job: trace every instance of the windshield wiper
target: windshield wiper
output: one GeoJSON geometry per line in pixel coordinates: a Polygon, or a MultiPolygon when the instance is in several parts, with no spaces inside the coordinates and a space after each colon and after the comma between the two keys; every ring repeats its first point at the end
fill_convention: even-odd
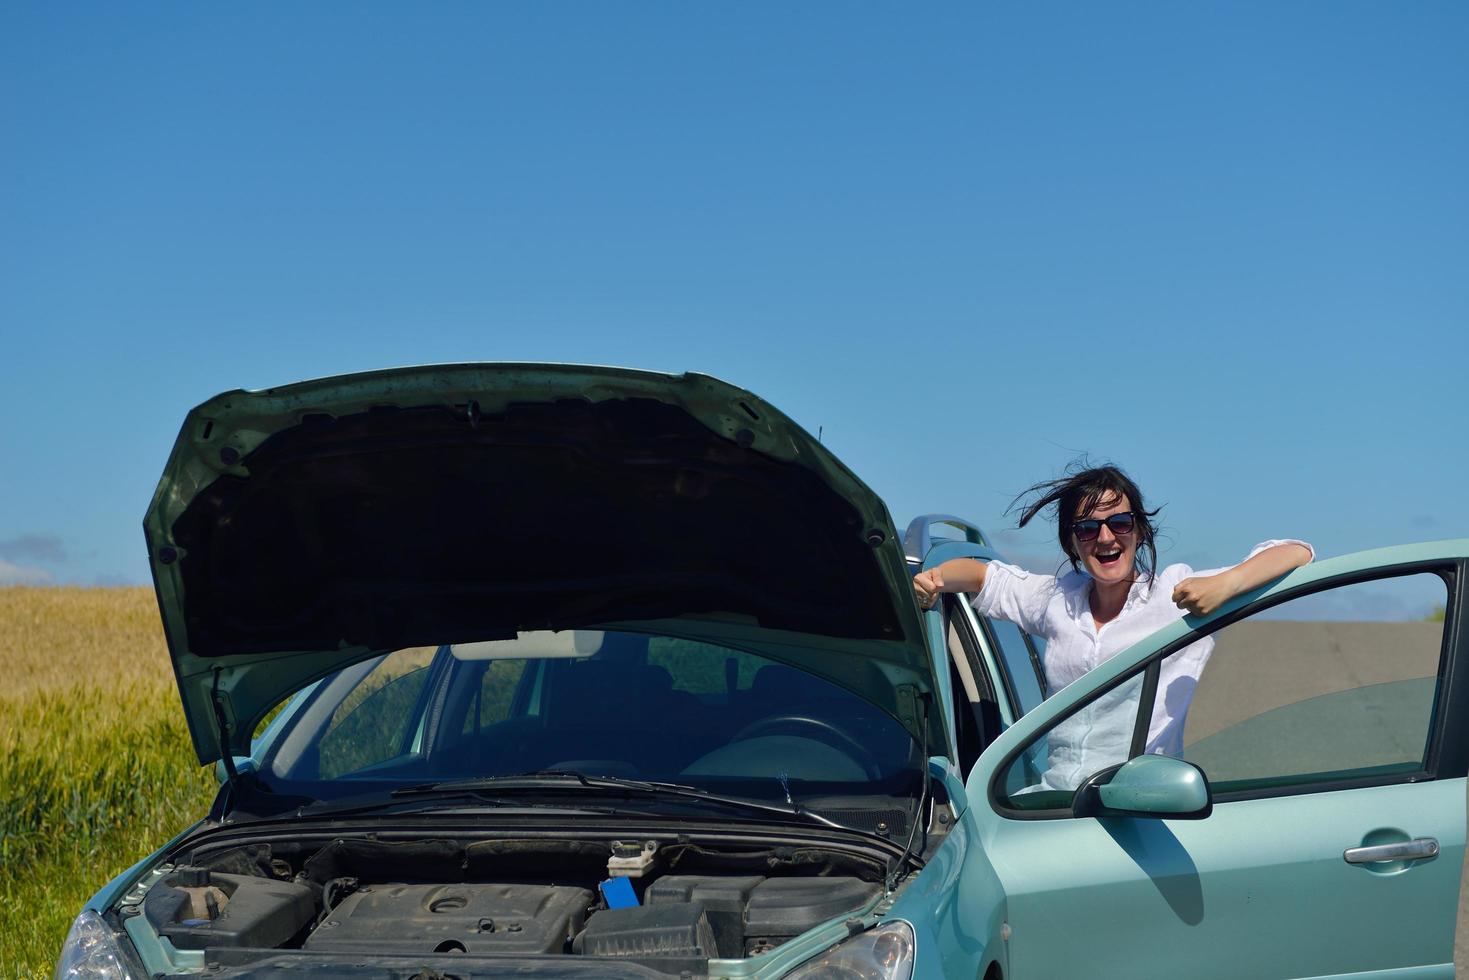
{"type": "MultiPolygon", "coordinates": [[[[507,808],[532,809],[553,808],[545,804],[528,803],[522,800],[505,799],[489,795],[472,787],[453,789],[446,787],[440,792],[432,792],[426,787],[415,787],[336,800],[321,800],[295,808],[290,815],[294,817],[339,816],[380,812],[415,812],[426,809],[436,809],[454,800],[461,800],[482,808],[507,808]]],[[[566,806],[554,808],[607,814],[619,811],[604,807],[566,806]]]]}
{"type": "Polygon", "coordinates": [[[589,775],[573,770],[539,770],[517,774],[480,777],[404,787],[391,792],[393,797],[406,797],[490,793],[502,800],[506,791],[525,790],[566,790],[604,794],[617,793],[652,797],[685,799],[727,808],[792,817],[843,830],[852,829],[792,802],[788,806],[748,798],[719,795],[694,786],[613,776],[589,775]]]}

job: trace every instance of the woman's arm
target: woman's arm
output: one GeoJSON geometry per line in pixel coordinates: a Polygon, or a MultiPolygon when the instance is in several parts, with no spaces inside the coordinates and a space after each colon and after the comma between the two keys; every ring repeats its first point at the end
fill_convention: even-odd
{"type": "Polygon", "coordinates": [[[1176,586],[1171,598],[1178,607],[1193,615],[1200,616],[1209,615],[1235,596],[1255,588],[1309,562],[1312,557],[1311,551],[1302,545],[1290,543],[1267,548],[1238,565],[1216,574],[1185,579],[1176,586]]]}
{"type": "Polygon", "coordinates": [[[929,608],[940,593],[978,593],[983,585],[988,564],[984,562],[968,558],[957,558],[942,563],[934,568],[918,573],[913,580],[917,601],[921,608],[929,608]]]}

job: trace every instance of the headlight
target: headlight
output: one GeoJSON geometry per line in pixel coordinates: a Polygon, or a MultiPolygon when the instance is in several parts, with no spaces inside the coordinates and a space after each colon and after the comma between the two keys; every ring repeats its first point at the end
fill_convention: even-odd
{"type": "Polygon", "coordinates": [[[54,976],[56,980],[134,980],[133,974],[125,967],[122,951],[112,931],[95,911],[85,910],[74,921],[64,943],[54,976]]]}
{"type": "Polygon", "coordinates": [[[911,928],[904,922],[893,922],[873,929],[843,942],[801,965],[786,976],[786,980],[909,980],[913,969],[915,942],[911,928]]]}

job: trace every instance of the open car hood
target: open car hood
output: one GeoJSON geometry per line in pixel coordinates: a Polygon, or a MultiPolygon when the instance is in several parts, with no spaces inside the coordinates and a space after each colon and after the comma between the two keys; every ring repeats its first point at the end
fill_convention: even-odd
{"type": "MultiPolygon", "coordinates": [[[[921,702],[937,688],[899,541],[886,508],[872,491],[798,425],[755,395],[708,376],[555,365],[470,364],[397,369],[219,395],[189,412],[144,521],[165,631],[194,745],[201,762],[248,753],[252,732],[273,706],[314,679],[393,648],[507,638],[523,630],[599,627],[660,633],[741,647],[811,672],[868,698],[921,738],[921,702]],[[855,658],[881,668],[854,670],[855,658]]],[[[946,751],[944,726],[934,710],[926,727],[934,754],[946,751]]]]}

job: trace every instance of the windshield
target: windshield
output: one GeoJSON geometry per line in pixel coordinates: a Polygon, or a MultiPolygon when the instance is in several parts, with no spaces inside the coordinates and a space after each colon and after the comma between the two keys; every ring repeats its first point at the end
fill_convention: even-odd
{"type": "MultiPolygon", "coordinates": [[[[883,805],[852,797],[888,797],[891,805],[917,795],[922,771],[919,747],[897,721],[868,701],[836,685],[787,665],[738,649],[663,636],[586,630],[522,633],[517,639],[395,651],[340,671],[312,687],[261,760],[260,779],[271,792],[326,800],[435,782],[550,770],[684,784],[719,793],[793,803],[830,812],[883,805]]],[[[852,673],[880,668],[853,657],[852,673]]]]}

